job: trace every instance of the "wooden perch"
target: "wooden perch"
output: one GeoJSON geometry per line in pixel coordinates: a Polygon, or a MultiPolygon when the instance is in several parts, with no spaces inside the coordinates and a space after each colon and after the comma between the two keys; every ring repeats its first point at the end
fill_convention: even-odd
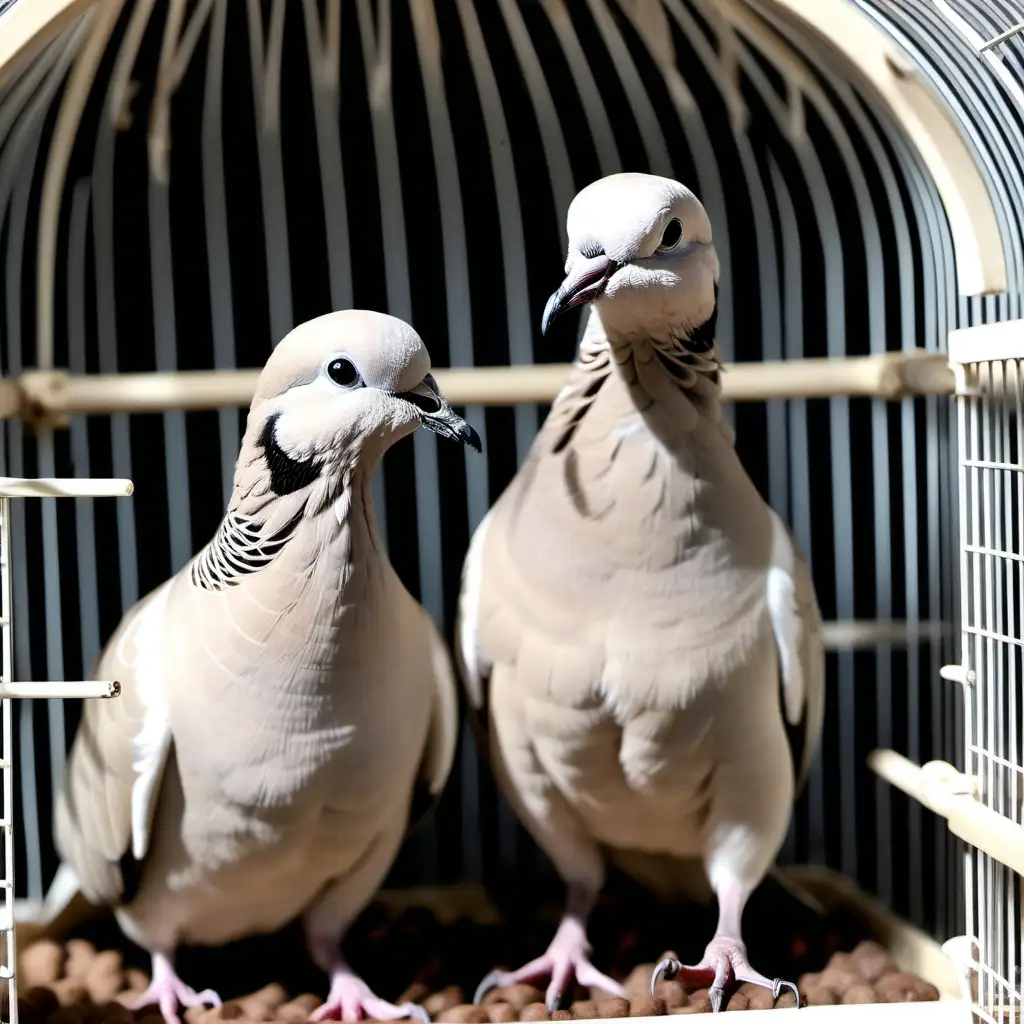
{"type": "MultiPolygon", "coordinates": [[[[51,427],[65,424],[70,414],[152,413],[179,410],[206,410],[249,405],[260,371],[256,369],[233,370],[74,375],[62,370],[25,372],[18,381],[0,381],[0,418],[19,415],[29,423],[51,427]]],[[[735,363],[722,368],[723,399],[739,403],[781,399],[847,397],[868,397],[896,400],[918,395],[952,395],[955,381],[944,354],[915,350],[874,356],[735,363]]],[[[534,365],[436,369],[435,378],[452,405],[510,406],[525,403],[550,403],[558,395],[571,369],[569,364],[534,365]]]]}

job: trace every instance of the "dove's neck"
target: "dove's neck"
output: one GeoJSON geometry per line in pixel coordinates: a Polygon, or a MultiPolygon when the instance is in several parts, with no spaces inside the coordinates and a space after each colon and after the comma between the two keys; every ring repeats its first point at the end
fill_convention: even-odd
{"type": "Polygon", "coordinates": [[[593,348],[605,347],[610,357],[613,386],[624,390],[643,423],[661,443],[671,449],[699,444],[734,446],[734,433],[721,408],[720,368],[715,347],[706,354],[693,353],[685,344],[686,331],[693,327],[649,324],[640,329],[605,324],[595,315],[600,331],[588,329],[581,345],[581,357],[586,346],[593,348]]]}

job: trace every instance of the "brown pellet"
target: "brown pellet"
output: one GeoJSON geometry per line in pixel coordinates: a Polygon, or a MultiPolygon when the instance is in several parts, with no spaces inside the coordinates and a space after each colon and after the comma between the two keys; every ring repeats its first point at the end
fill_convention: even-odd
{"type": "Polygon", "coordinates": [[[835,1005],[838,1001],[837,995],[829,989],[820,985],[801,985],[800,990],[802,994],[804,1002],[808,1005],[835,1005]]]}
{"type": "Polygon", "coordinates": [[[898,972],[898,966],[886,950],[876,942],[864,941],[857,946],[851,956],[856,970],[866,982],[873,984],[886,975],[898,972]]]}
{"type": "Polygon", "coordinates": [[[462,989],[458,986],[452,985],[446,987],[424,999],[421,1005],[431,1017],[437,1020],[440,1014],[453,1007],[463,1003],[464,997],[462,989]]]}
{"type": "Polygon", "coordinates": [[[310,993],[305,993],[285,1003],[277,1009],[277,1018],[284,1022],[294,1022],[307,1021],[314,1010],[322,1004],[322,998],[310,993]]]}
{"type": "Polygon", "coordinates": [[[212,1011],[218,1020],[237,1020],[245,1017],[245,1012],[241,1004],[238,1000],[230,1000],[212,1011]]]}
{"type": "Polygon", "coordinates": [[[775,1004],[775,1008],[793,1008],[797,1007],[797,997],[789,987],[784,987],[781,992],[779,997],[775,1004]]]}
{"type": "Polygon", "coordinates": [[[489,1018],[487,1010],[481,1006],[465,1003],[461,1003],[447,1009],[435,1018],[443,1024],[488,1024],[489,1018]]]}
{"type": "Polygon", "coordinates": [[[675,980],[671,981],[662,980],[657,983],[654,994],[665,1001],[667,1008],[687,1005],[689,1000],[685,989],[681,982],[675,980]]]}
{"type": "Polygon", "coordinates": [[[630,1005],[630,1017],[636,1017],[659,1016],[666,1014],[667,1010],[665,1000],[647,995],[642,997],[633,999],[630,1005]]]}
{"type": "Polygon", "coordinates": [[[576,1019],[586,1020],[595,1019],[599,1017],[597,1002],[591,999],[585,999],[574,1001],[571,1007],[573,1011],[576,1019]]]}
{"type": "Polygon", "coordinates": [[[554,1021],[575,1020],[575,1013],[570,1009],[557,1009],[551,1013],[550,1019],[554,1021]]]}
{"type": "Polygon", "coordinates": [[[18,1005],[19,1021],[23,1024],[40,1024],[45,1018],[32,1005],[22,998],[18,998],[18,1005]]]}
{"type": "Polygon", "coordinates": [[[57,980],[63,972],[66,956],[64,947],[55,941],[42,939],[29,944],[19,957],[20,976],[21,984],[29,988],[49,984],[57,980]]]}
{"type": "Polygon", "coordinates": [[[518,1011],[532,1002],[544,1002],[544,993],[537,987],[527,984],[517,984],[497,988],[489,992],[483,997],[482,1005],[488,1005],[495,1002],[506,1002],[518,1011]]]}
{"type": "Polygon", "coordinates": [[[96,955],[96,949],[90,942],[80,939],[71,939],[65,944],[66,958],[64,965],[64,976],[68,978],[83,978],[96,955]]]}
{"type": "Polygon", "coordinates": [[[115,950],[107,950],[96,955],[85,974],[83,979],[90,999],[96,1004],[109,1003],[124,986],[123,955],[115,950]]]}
{"type": "Polygon", "coordinates": [[[819,982],[841,996],[851,987],[862,982],[862,978],[858,975],[827,967],[820,975],[819,982]]]}
{"type": "Polygon", "coordinates": [[[749,1009],[771,1009],[774,1005],[774,998],[771,989],[749,983],[745,983],[739,987],[738,992],[746,997],[749,1009]]]}
{"type": "Polygon", "coordinates": [[[84,1024],[85,1020],[85,1008],[81,1005],[69,1005],[60,1007],[48,1016],[47,1020],[48,1024],[51,1020],[55,1024],[84,1024]]]}
{"type": "Polygon", "coordinates": [[[687,1009],[695,1013],[712,1012],[712,1007],[708,988],[703,988],[690,993],[689,996],[690,1001],[687,1009]]]}
{"type": "Polygon", "coordinates": [[[493,1002],[486,1005],[486,1011],[491,1024],[508,1024],[519,1019],[519,1011],[507,1002],[493,1002]]]}
{"type": "Polygon", "coordinates": [[[843,1004],[871,1004],[877,1002],[877,996],[871,986],[866,983],[851,986],[844,994],[841,1000],[843,1004]]]}
{"type": "Polygon", "coordinates": [[[413,982],[398,998],[395,1002],[399,1005],[408,1002],[419,1004],[431,994],[431,989],[424,982],[413,982]]]}
{"type": "Polygon", "coordinates": [[[522,1009],[519,1016],[520,1021],[547,1021],[551,1019],[549,1012],[546,1006],[542,1001],[529,1004],[522,1009]]]}
{"type": "Polygon", "coordinates": [[[624,1018],[630,1016],[630,1004],[628,1000],[620,997],[612,997],[603,999],[595,1000],[597,1006],[598,1016],[603,1019],[609,1019],[624,1018]]]}
{"type": "Polygon", "coordinates": [[[749,999],[745,993],[739,991],[735,991],[731,993],[727,993],[723,1007],[727,1011],[735,1011],[746,1010],[750,1008],[750,1004],[749,999]]]}
{"type": "Polygon", "coordinates": [[[131,1024],[134,1018],[132,1012],[117,1002],[112,1001],[104,1004],[98,1007],[99,1012],[99,1019],[110,1024],[131,1024]]]}
{"type": "Polygon", "coordinates": [[[629,974],[623,984],[623,988],[630,999],[649,996],[650,982],[655,964],[638,964],[629,974]]]}
{"type": "Polygon", "coordinates": [[[51,987],[59,1002],[62,1007],[85,1002],[87,998],[87,991],[84,985],[79,979],[68,977],[53,983],[51,987]]]}

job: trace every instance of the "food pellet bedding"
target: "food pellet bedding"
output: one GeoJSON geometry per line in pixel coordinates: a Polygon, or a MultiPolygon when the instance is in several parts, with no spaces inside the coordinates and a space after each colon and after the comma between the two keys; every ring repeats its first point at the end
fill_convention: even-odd
{"type": "MultiPolygon", "coordinates": [[[[494,965],[519,965],[542,950],[555,925],[550,912],[517,916],[511,907],[505,924],[481,924],[462,919],[444,924],[424,908],[394,912],[376,903],[362,916],[344,944],[352,964],[384,998],[420,1002],[435,1021],[468,1024],[699,1014],[712,1012],[707,989],[688,991],[677,981],[661,981],[653,998],[647,993],[650,975],[672,932],[688,944],[672,948],[688,962],[696,962],[714,926],[706,911],[664,908],[632,902],[625,906],[603,906],[595,914],[591,931],[595,961],[624,983],[627,999],[577,987],[566,1007],[549,1014],[540,988],[525,984],[492,990],[478,1007],[467,1002],[478,979],[494,965]]],[[[751,906],[748,946],[753,962],[767,973],[797,980],[803,1005],[937,1000],[938,990],[919,977],[900,971],[884,948],[869,939],[862,923],[841,912],[822,917],[778,894],[751,906]]],[[[148,985],[148,956],[126,942],[110,918],[79,928],[76,939],[35,941],[20,952],[19,1008],[23,1024],[163,1024],[156,1007],[128,1010],[148,985]]],[[[307,1020],[326,992],[326,980],[308,961],[298,925],[276,935],[247,940],[216,950],[183,950],[177,962],[188,983],[218,989],[226,1001],[222,1008],[185,1010],[184,1024],[216,1024],[221,1021],[298,1022],[307,1020]]],[[[771,992],[749,984],[727,992],[726,1010],[771,1008],[771,992]]],[[[785,990],[775,1006],[794,1006],[793,994],[785,990]]]]}

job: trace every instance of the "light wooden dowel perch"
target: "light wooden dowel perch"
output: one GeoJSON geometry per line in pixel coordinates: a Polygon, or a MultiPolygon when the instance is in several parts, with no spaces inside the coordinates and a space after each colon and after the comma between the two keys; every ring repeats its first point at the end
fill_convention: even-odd
{"type": "Polygon", "coordinates": [[[946,819],[951,832],[979,850],[1024,876],[1024,827],[984,805],[975,795],[972,780],[946,762],[933,761],[920,767],[893,750],[874,750],[868,757],[868,766],[880,777],[946,819]]]}
{"type": "MultiPolygon", "coordinates": [[[[27,371],[17,380],[0,381],[0,417],[21,416],[31,422],[58,426],[73,414],[147,413],[183,410],[206,410],[249,405],[260,370],[246,370],[158,372],[108,375],[72,375],[64,371],[27,371]]],[[[955,381],[944,354],[916,350],[863,357],[806,359],[728,364],[722,372],[723,398],[737,403],[782,399],[848,397],[875,397],[894,401],[917,395],[952,395],[955,381]]],[[[539,365],[436,369],[435,378],[452,405],[510,406],[525,403],[550,403],[558,394],[571,370],[569,364],[543,364],[539,365]]]]}

